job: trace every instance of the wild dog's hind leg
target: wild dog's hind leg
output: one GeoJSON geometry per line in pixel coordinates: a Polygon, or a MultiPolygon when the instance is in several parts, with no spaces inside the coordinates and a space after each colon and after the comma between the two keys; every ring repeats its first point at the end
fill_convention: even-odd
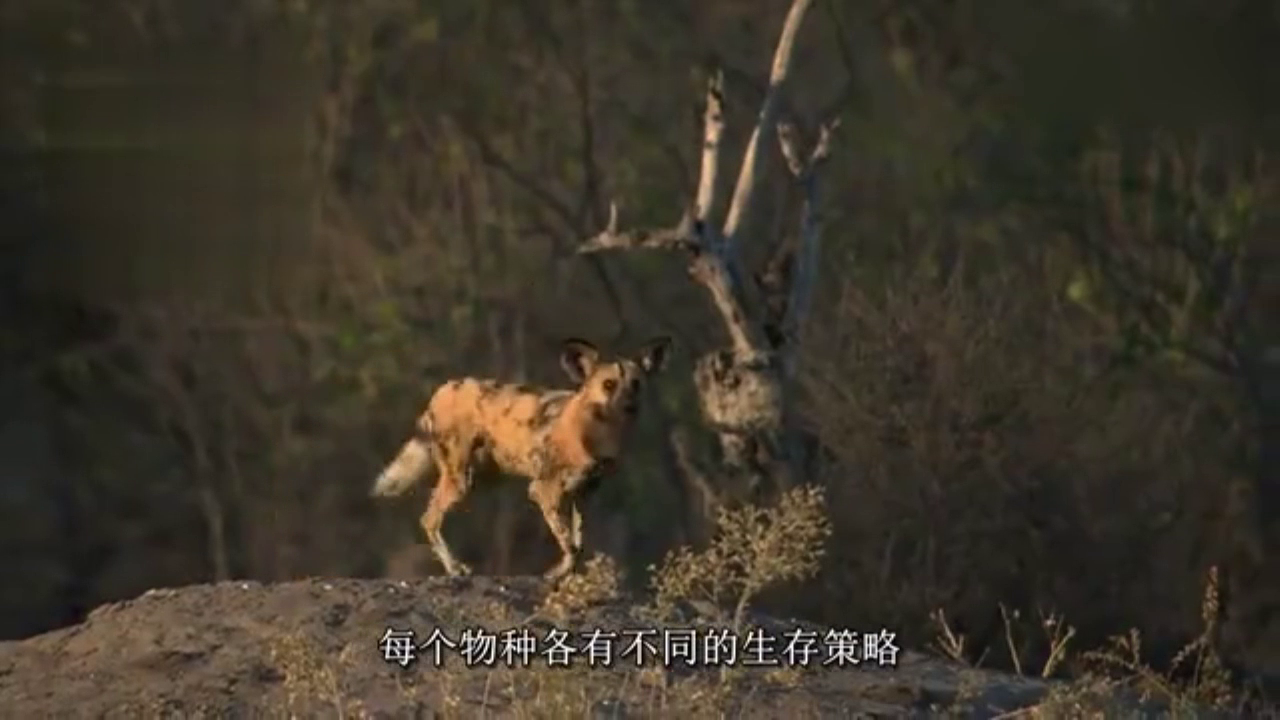
{"type": "Polygon", "coordinates": [[[433,550],[448,574],[452,576],[468,575],[472,570],[454,556],[442,534],[443,523],[448,513],[467,493],[470,482],[469,463],[467,457],[457,457],[459,451],[450,449],[438,442],[436,448],[439,476],[426,510],[421,518],[421,524],[433,550]]]}
{"type": "Polygon", "coordinates": [[[538,506],[562,553],[561,561],[544,574],[546,579],[553,580],[560,578],[573,570],[576,563],[576,547],[573,542],[572,515],[574,511],[560,484],[553,481],[538,480],[531,483],[529,489],[530,496],[538,506]]]}

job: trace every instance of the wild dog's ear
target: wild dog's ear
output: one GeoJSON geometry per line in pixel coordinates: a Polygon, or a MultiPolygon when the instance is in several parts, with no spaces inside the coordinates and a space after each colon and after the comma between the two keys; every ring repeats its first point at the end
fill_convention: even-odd
{"type": "Polygon", "coordinates": [[[661,336],[651,340],[643,347],[638,355],[639,364],[646,373],[654,373],[662,370],[665,366],[669,357],[672,344],[671,338],[667,336],[661,336]]]}
{"type": "Polygon", "coordinates": [[[561,365],[572,380],[576,383],[582,383],[591,375],[599,359],[599,351],[590,343],[584,340],[576,338],[571,338],[563,341],[560,359],[561,365]]]}

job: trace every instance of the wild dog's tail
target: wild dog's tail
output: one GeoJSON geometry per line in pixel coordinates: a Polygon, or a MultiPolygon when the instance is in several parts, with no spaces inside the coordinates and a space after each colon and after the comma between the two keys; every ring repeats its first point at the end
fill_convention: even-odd
{"type": "Polygon", "coordinates": [[[419,428],[419,432],[405,442],[396,456],[385,468],[376,480],[370,492],[372,497],[388,497],[402,495],[426,475],[432,464],[432,447],[430,441],[430,421],[428,416],[419,428]]]}

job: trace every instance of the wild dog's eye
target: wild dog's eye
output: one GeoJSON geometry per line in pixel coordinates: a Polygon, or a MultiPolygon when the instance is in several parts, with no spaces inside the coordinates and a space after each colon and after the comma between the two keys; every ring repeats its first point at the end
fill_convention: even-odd
{"type": "Polygon", "coordinates": [[[617,386],[617,380],[610,378],[603,381],[602,386],[605,392],[612,393],[616,390],[617,386]]]}

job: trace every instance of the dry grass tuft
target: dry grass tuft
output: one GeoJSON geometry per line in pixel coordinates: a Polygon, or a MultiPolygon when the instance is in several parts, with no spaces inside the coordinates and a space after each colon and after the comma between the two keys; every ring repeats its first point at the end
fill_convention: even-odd
{"type": "Polygon", "coordinates": [[[586,563],[580,572],[565,576],[552,590],[543,601],[540,610],[561,620],[567,619],[577,612],[599,604],[609,602],[618,598],[625,579],[622,569],[614,559],[606,555],[597,554],[586,563]]]}
{"type": "MultiPolygon", "coordinates": [[[[1201,605],[1202,632],[1173,657],[1165,671],[1158,671],[1143,659],[1142,637],[1138,630],[1111,637],[1104,647],[1069,656],[1068,645],[1076,632],[1056,615],[1041,616],[1041,625],[1048,641],[1048,657],[1038,675],[1047,678],[1074,659],[1080,670],[1072,680],[1053,687],[1038,705],[1009,714],[1005,717],[1048,718],[1091,718],[1133,714],[1139,710],[1134,705],[1152,703],[1161,706],[1174,717],[1193,717],[1207,709],[1224,711],[1239,702],[1231,676],[1213,644],[1221,612],[1218,568],[1212,566],[1207,574],[1201,605]]],[[[939,630],[934,649],[953,660],[964,661],[966,656],[965,638],[950,627],[942,610],[937,610],[932,617],[939,630]]],[[[1005,624],[1005,638],[1018,675],[1028,674],[1024,668],[1013,628],[1019,614],[1001,607],[1005,624]]]]}
{"type": "Polygon", "coordinates": [[[1174,712],[1193,711],[1200,706],[1221,710],[1229,707],[1234,699],[1232,678],[1214,647],[1214,643],[1220,610],[1220,592],[1217,568],[1212,566],[1207,575],[1201,606],[1202,632],[1177,653],[1165,672],[1159,672],[1142,660],[1141,634],[1135,629],[1124,635],[1113,636],[1104,648],[1084,653],[1083,658],[1097,674],[1107,677],[1120,676],[1121,681],[1137,689],[1144,700],[1153,699],[1167,703],[1174,712]]]}
{"type": "Polygon", "coordinates": [[[346,718],[349,709],[343,695],[337,674],[332,666],[326,659],[326,653],[312,641],[304,636],[294,633],[279,633],[269,640],[269,654],[272,665],[282,674],[287,706],[290,712],[310,701],[321,699],[331,705],[337,718],[346,718]]]}

